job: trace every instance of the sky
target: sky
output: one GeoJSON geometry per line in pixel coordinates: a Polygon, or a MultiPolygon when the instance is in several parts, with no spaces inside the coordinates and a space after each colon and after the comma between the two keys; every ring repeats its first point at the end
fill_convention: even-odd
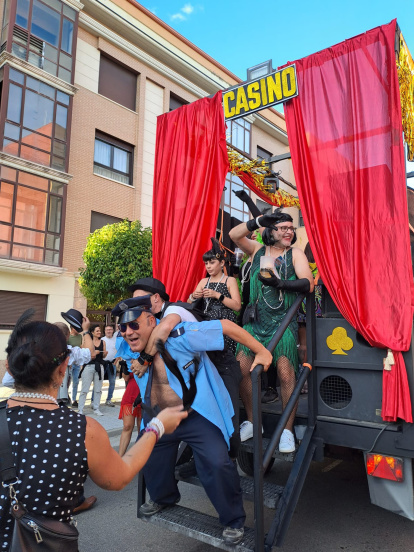
{"type": "MultiPolygon", "coordinates": [[[[178,32],[231,71],[242,80],[246,80],[246,69],[272,58],[274,68],[324,49],[378,26],[385,24],[396,18],[411,53],[414,58],[414,0],[349,0],[345,3],[325,0],[284,0],[280,1],[264,0],[255,2],[251,0],[140,0],[140,4],[147,8],[178,32]]],[[[408,171],[414,171],[414,162],[408,165],[408,171]]],[[[409,183],[414,187],[414,178],[410,178],[409,183]]]]}

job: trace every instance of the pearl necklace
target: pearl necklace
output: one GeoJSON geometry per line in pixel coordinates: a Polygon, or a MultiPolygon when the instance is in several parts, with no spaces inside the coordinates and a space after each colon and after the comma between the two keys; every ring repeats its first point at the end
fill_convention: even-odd
{"type": "Polygon", "coordinates": [[[59,406],[57,399],[48,394],[34,393],[26,392],[28,393],[20,392],[15,392],[9,397],[12,398],[18,397],[27,398],[34,398],[45,399],[49,400],[58,406],[59,406]]]}
{"type": "MultiPolygon", "coordinates": [[[[214,288],[209,288],[210,281],[211,279],[211,275],[208,279],[208,281],[205,287],[205,289],[211,289],[216,292],[219,285],[223,279],[225,275],[223,271],[221,278],[217,283],[213,281],[212,285],[214,285],[214,283],[216,283],[216,287],[214,288]]],[[[209,305],[211,299],[210,297],[206,299],[204,313],[207,313],[209,305]]]]}

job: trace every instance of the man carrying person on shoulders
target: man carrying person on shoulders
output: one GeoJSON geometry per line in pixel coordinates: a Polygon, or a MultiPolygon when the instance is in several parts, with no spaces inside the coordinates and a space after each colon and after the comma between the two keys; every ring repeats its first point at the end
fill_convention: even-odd
{"type": "MultiPolygon", "coordinates": [[[[118,316],[122,334],[132,351],[138,352],[147,369],[139,381],[143,403],[150,408],[183,404],[183,398],[188,396],[188,387],[194,377],[197,389],[188,416],[173,434],[163,436],[155,447],[143,472],[151,499],[140,508],[141,515],[150,516],[169,506],[176,504],[180,497],[174,473],[178,445],[183,441],[192,447],[199,477],[212,503],[218,512],[220,523],[224,526],[223,537],[225,544],[236,545],[243,539],[245,516],[239,477],[235,463],[230,458],[228,452],[230,438],[234,431],[232,420],[234,412],[230,397],[219,374],[205,352],[224,349],[224,334],[246,346],[255,354],[254,366],[262,363],[267,370],[271,361],[271,354],[257,341],[239,326],[227,320],[216,320],[205,322],[179,323],[166,339],[162,358],[158,352],[153,355],[143,353],[156,327],[156,320],[151,310],[151,297],[145,296],[126,300],[119,303],[113,311],[113,316],[118,316]],[[171,370],[171,365],[182,376],[178,377],[171,370]]],[[[144,408],[144,425],[147,431],[157,432],[158,428],[150,423],[144,408]]]]}

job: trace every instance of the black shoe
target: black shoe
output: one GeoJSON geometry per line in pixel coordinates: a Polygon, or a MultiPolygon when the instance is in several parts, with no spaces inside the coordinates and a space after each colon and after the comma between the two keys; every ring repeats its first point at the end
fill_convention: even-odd
{"type": "Polygon", "coordinates": [[[179,478],[186,479],[197,475],[196,464],[195,466],[195,461],[196,460],[192,459],[190,461],[177,467],[176,470],[176,474],[178,474],[179,478]]]}
{"type": "Polygon", "coordinates": [[[261,399],[261,402],[266,404],[275,402],[277,401],[279,397],[278,392],[274,389],[270,387],[265,390],[265,391],[261,399]]]}
{"type": "Polygon", "coordinates": [[[73,401],[71,406],[73,407],[71,408],[78,408],[78,403],[77,401],[73,401]]]}

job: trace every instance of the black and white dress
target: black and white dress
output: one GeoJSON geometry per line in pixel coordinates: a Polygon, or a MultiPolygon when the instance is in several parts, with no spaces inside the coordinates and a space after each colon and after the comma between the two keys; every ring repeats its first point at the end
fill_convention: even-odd
{"type": "MultiPolygon", "coordinates": [[[[15,487],[18,500],[31,512],[62,521],[69,521],[83,491],[88,469],[85,444],[86,418],[63,406],[53,410],[47,410],[25,406],[7,408],[7,417],[13,453],[20,482],[15,487]]],[[[0,487],[0,550],[9,550],[12,538],[14,521],[10,513],[10,500],[7,489],[0,487]]]]}
{"type": "MultiPolygon", "coordinates": [[[[203,300],[203,310],[207,319],[212,320],[221,320],[226,319],[236,323],[237,320],[237,316],[233,310],[227,307],[217,299],[209,298],[203,300]]],[[[203,289],[207,288],[218,292],[226,297],[231,298],[231,295],[227,287],[227,279],[223,282],[207,282],[203,289]]],[[[234,354],[236,350],[236,342],[227,336],[224,336],[225,346],[234,354]]]]}

